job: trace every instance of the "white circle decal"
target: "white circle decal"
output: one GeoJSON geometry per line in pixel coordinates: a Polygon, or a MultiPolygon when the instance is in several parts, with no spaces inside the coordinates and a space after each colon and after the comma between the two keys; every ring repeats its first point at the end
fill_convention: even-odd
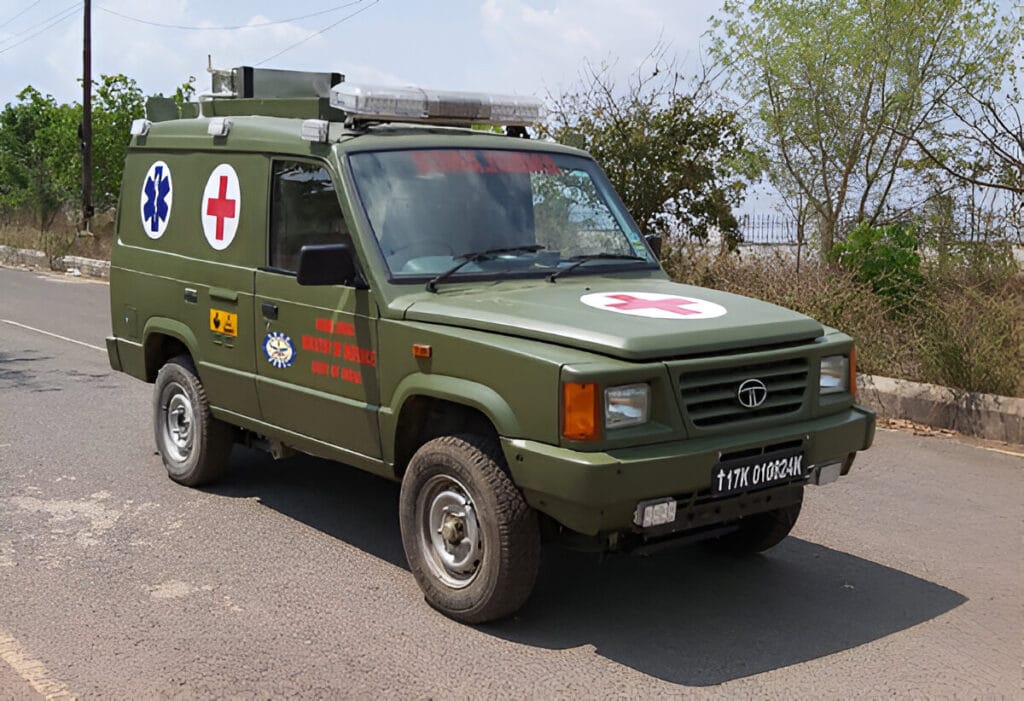
{"type": "Polygon", "coordinates": [[[240,188],[237,175],[234,169],[228,164],[220,164],[213,171],[209,177],[203,194],[201,214],[204,233],[211,247],[217,250],[224,250],[231,244],[237,230],[240,212],[240,188]]]}
{"type": "Polygon", "coordinates": [[[147,236],[152,239],[158,239],[165,233],[170,217],[173,195],[171,172],[167,164],[162,161],[155,161],[149,168],[144,179],[140,197],[140,214],[144,230],[147,236]]]}
{"type": "Polygon", "coordinates": [[[580,301],[589,306],[608,311],[650,318],[669,319],[689,319],[693,320],[715,318],[726,314],[727,310],[718,304],[693,297],[644,292],[614,292],[610,293],[594,293],[581,296],[580,301]]]}

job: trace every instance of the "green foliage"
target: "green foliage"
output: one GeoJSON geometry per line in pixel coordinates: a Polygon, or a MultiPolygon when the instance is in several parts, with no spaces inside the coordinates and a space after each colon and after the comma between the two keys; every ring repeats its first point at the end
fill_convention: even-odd
{"type": "Polygon", "coordinates": [[[141,90],[133,79],[120,74],[111,76],[103,75],[95,88],[93,111],[93,200],[98,210],[115,206],[119,195],[121,176],[130,138],[130,128],[133,120],[144,116],[144,98],[141,90]]]}
{"type": "Polygon", "coordinates": [[[554,105],[549,122],[541,127],[541,135],[585,147],[602,166],[634,218],[644,227],[665,234],[680,232],[703,239],[713,226],[732,238],[739,235],[738,224],[732,210],[742,201],[747,183],[760,175],[758,157],[749,144],[739,113],[712,103],[709,83],[704,81],[685,89],[673,62],[665,60],[663,50],[656,48],[622,88],[615,85],[611,66],[586,64],[579,85],[552,100],[554,105]]]}
{"type": "Polygon", "coordinates": [[[189,80],[183,83],[176,88],[173,98],[178,107],[180,112],[185,106],[190,104],[196,93],[195,83],[197,78],[190,76],[189,80]]]}
{"type": "Polygon", "coordinates": [[[77,119],[73,107],[58,104],[52,96],[44,96],[32,87],[27,87],[17,95],[18,103],[6,105],[0,115],[0,209],[6,212],[21,212],[29,214],[40,231],[49,230],[61,208],[68,200],[69,172],[78,161],[77,119]]]}
{"type": "Polygon", "coordinates": [[[722,14],[714,20],[712,54],[730,69],[732,85],[755,107],[770,160],[772,181],[787,198],[804,200],[814,212],[823,255],[828,254],[844,217],[875,224],[904,180],[912,188],[921,167],[931,167],[918,147],[925,142],[938,153],[948,150],[945,130],[974,94],[986,94],[1006,76],[1014,48],[1010,25],[1001,21],[998,0],[773,0],[725,0],[722,14]]]}
{"type": "Polygon", "coordinates": [[[911,311],[918,300],[919,291],[924,279],[921,272],[921,258],[917,250],[918,242],[913,228],[896,225],[873,227],[862,223],[831,251],[831,259],[850,272],[862,283],[870,285],[874,292],[887,302],[890,310],[898,314],[905,314],[911,311]]]}
{"type": "MultiPolygon", "coordinates": [[[[79,134],[82,112],[81,104],[58,104],[54,98],[30,86],[18,93],[16,102],[7,104],[0,113],[0,213],[29,215],[40,232],[49,232],[61,210],[72,210],[81,200],[82,165],[79,134]]],[[[95,86],[93,109],[93,160],[94,204],[101,210],[114,206],[117,201],[123,164],[127,149],[131,122],[144,114],[142,94],[135,81],[123,75],[103,76],[95,86]]]]}

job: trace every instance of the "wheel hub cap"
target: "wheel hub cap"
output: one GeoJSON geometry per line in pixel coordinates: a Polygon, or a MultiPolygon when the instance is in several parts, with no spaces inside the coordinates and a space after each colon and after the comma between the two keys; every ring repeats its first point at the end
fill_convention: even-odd
{"type": "Polygon", "coordinates": [[[427,558],[436,574],[449,586],[460,588],[467,585],[475,578],[482,555],[481,533],[474,506],[466,490],[459,484],[445,478],[439,478],[426,490],[422,498],[424,534],[423,545],[427,558]]]}
{"type": "Polygon", "coordinates": [[[182,392],[176,392],[168,399],[164,413],[163,431],[164,437],[164,443],[168,454],[180,461],[186,460],[192,450],[194,417],[191,404],[182,392]]]}

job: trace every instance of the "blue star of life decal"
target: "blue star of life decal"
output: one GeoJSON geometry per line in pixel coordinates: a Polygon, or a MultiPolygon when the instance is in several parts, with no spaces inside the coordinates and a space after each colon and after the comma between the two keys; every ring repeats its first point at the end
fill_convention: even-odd
{"type": "Polygon", "coordinates": [[[269,363],[275,367],[281,369],[288,368],[294,363],[295,357],[295,349],[292,340],[286,335],[280,332],[271,332],[265,336],[263,343],[263,348],[265,356],[269,363]]]}
{"type": "Polygon", "coordinates": [[[143,186],[140,201],[141,216],[145,232],[150,238],[157,239],[165,232],[170,215],[173,196],[173,188],[170,170],[166,163],[157,160],[150,167],[143,182],[143,186]]]}

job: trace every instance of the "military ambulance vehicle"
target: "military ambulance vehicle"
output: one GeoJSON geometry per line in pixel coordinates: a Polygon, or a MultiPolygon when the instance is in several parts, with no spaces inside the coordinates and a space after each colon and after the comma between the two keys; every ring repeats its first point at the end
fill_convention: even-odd
{"type": "Polygon", "coordinates": [[[520,137],[543,116],[540,102],[520,97],[350,84],[338,75],[240,69],[222,73],[214,95],[200,101],[199,117],[135,122],[125,168],[110,278],[113,332],[106,342],[112,368],[154,384],[153,417],[156,444],[171,479],[193,487],[216,481],[236,443],[264,446],[278,458],[298,452],[327,458],[400,482],[400,530],[409,565],[429,604],[456,620],[477,624],[506,616],[524,604],[535,582],[543,542],[557,542],[603,551],[634,551],[697,538],[734,553],[758,553],[782,541],[795,524],[806,487],[835,481],[873,441],[874,414],[856,404],[854,346],[850,337],[793,311],[732,294],[673,283],[599,166],[582,150],[520,137]]]}

